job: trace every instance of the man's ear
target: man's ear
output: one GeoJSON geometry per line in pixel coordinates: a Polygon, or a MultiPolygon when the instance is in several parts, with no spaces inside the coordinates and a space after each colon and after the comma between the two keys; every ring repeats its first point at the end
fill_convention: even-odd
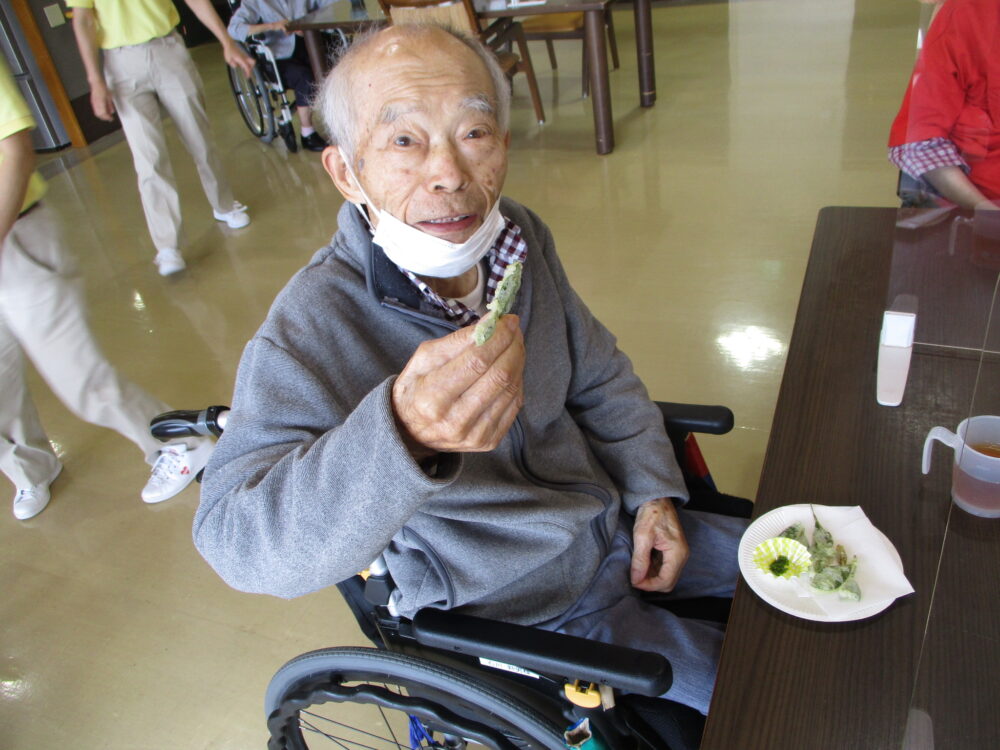
{"type": "Polygon", "coordinates": [[[357,204],[367,203],[359,187],[351,174],[339,148],[335,146],[327,146],[321,154],[321,158],[324,168],[331,178],[337,188],[347,201],[357,204]]]}

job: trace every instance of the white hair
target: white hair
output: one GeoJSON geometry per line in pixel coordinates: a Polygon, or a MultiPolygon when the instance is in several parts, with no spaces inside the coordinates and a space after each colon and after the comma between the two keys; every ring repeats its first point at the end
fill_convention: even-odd
{"type": "MultiPolygon", "coordinates": [[[[354,101],[355,92],[351,85],[356,59],[365,48],[373,43],[383,29],[375,28],[356,34],[351,45],[342,55],[320,86],[318,94],[313,104],[317,127],[331,144],[340,147],[349,162],[353,165],[357,146],[357,129],[359,124],[358,102],[354,101]]],[[[509,82],[493,52],[476,39],[447,26],[427,25],[401,25],[391,27],[410,35],[426,33],[429,26],[440,28],[463,43],[481,59],[490,75],[495,95],[481,100],[494,116],[502,132],[506,133],[509,127],[509,119],[511,94],[509,82]]]]}

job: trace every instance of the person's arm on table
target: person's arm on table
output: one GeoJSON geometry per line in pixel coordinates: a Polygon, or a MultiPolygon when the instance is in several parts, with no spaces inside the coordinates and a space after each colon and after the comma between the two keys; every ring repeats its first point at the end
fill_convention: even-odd
{"type": "Polygon", "coordinates": [[[921,176],[938,191],[943,197],[961,207],[982,210],[997,210],[998,206],[987,198],[970,180],[962,168],[955,166],[947,166],[938,168],[926,172],[921,176]]]}
{"type": "Polygon", "coordinates": [[[240,70],[249,77],[256,62],[242,50],[228,33],[226,28],[210,0],[185,0],[186,3],[199,19],[219,41],[222,46],[224,59],[229,66],[240,70]]]}
{"type": "Polygon", "coordinates": [[[115,108],[113,100],[104,78],[100,58],[100,52],[97,40],[96,19],[93,8],[75,7],[73,13],[73,28],[81,58],[83,62],[90,91],[91,106],[96,117],[106,122],[114,119],[115,108]]]}

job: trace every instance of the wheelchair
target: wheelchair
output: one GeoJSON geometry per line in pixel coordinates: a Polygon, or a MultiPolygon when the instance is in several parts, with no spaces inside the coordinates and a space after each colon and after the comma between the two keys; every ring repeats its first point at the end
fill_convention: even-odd
{"type": "MultiPolygon", "coordinates": [[[[275,673],[264,695],[270,750],[303,750],[307,748],[491,748],[495,750],[546,750],[577,747],[593,750],[697,750],[705,718],[692,708],[656,697],[667,691],[672,681],[671,665],[662,655],[448,611],[426,609],[409,621],[394,611],[391,580],[380,557],[367,571],[337,585],[372,647],[333,647],[305,653],[290,660],[275,673]]],[[[657,402],[692,495],[689,508],[750,518],[752,502],[715,493],[691,432],[726,434],[734,424],[729,408],[657,402]]],[[[188,436],[220,436],[225,428],[226,407],[214,406],[200,412],[170,412],[153,419],[150,429],[162,441],[188,436]]],[[[726,622],[730,600],[708,598],[663,604],[679,615],[726,622]]]]}
{"type": "MultiPolygon", "coordinates": [[[[265,143],[271,142],[279,135],[290,153],[297,153],[298,147],[293,121],[293,106],[286,93],[286,88],[273,54],[266,44],[255,36],[251,36],[244,42],[237,42],[244,52],[254,59],[256,64],[250,76],[245,76],[239,69],[227,66],[230,87],[243,120],[252,134],[265,143]]],[[[348,39],[342,30],[328,32],[333,35],[333,44],[345,49],[348,39]]],[[[237,9],[241,0],[229,0],[230,13],[237,9]]]]}

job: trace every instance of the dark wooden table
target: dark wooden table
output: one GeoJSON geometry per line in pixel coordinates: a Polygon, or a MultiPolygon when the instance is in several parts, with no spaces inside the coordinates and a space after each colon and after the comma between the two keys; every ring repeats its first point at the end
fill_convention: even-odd
{"type": "MultiPolygon", "coordinates": [[[[703,750],[794,748],[798,750],[951,750],[1000,748],[1000,725],[995,701],[1000,692],[1000,519],[975,518],[950,503],[950,459],[939,448],[930,475],[920,475],[921,449],[928,430],[936,424],[953,428],[968,415],[975,395],[975,413],[1000,414],[1000,356],[934,345],[915,347],[905,399],[899,408],[877,406],[875,399],[877,343],[888,294],[898,281],[898,268],[890,285],[894,243],[913,242],[915,235],[895,230],[896,209],[832,207],[820,211],[756,502],[755,516],[782,505],[805,502],[833,505],[861,505],[870,519],[895,544],[915,593],[896,600],[885,612],[863,621],[822,624],[792,617],[764,603],[741,581],[738,587],[702,745],[703,750]]],[[[962,325],[948,308],[923,303],[922,313],[932,326],[962,325]]],[[[949,299],[963,293],[963,281],[952,278],[949,299]]],[[[929,227],[917,240],[918,244],[942,229],[929,227]]],[[[969,265],[969,277],[979,277],[980,268],[969,265]]],[[[922,293],[910,280],[902,285],[922,293]]]]}
{"type": "MultiPolygon", "coordinates": [[[[614,149],[614,131],[606,48],[604,36],[604,12],[609,0],[546,0],[544,4],[527,5],[506,0],[474,0],[479,17],[490,19],[568,12],[583,12],[585,21],[585,51],[587,55],[595,130],[595,145],[598,154],[608,154],[614,149]]],[[[353,3],[342,0],[294,21],[288,26],[291,31],[303,31],[313,70],[317,80],[321,80],[326,68],[319,31],[336,28],[352,30],[365,23],[385,22],[376,0],[353,3]]],[[[651,19],[651,0],[633,0],[635,23],[640,105],[644,107],[654,106],[656,98],[653,38],[651,19]]]]}

